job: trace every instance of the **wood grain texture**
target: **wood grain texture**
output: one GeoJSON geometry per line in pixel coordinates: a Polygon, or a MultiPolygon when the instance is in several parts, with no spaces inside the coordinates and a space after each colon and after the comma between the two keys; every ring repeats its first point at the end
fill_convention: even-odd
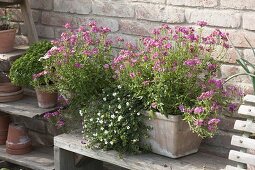
{"type": "Polygon", "coordinates": [[[239,114],[249,116],[255,117],[255,107],[253,106],[241,105],[238,111],[239,114]]]}
{"type": "Polygon", "coordinates": [[[43,109],[38,107],[37,99],[35,97],[29,96],[25,96],[22,99],[14,102],[0,103],[0,115],[1,113],[1,112],[8,113],[8,114],[24,116],[26,117],[33,118],[44,113],[49,111],[54,110],[54,108],[50,109],[43,109]]]}
{"type": "Polygon", "coordinates": [[[5,149],[5,145],[0,145],[0,160],[4,160],[15,164],[29,168],[37,170],[53,170],[54,168],[53,149],[51,148],[41,148],[35,149],[31,152],[27,154],[23,155],[11,155],[6,153],[5,149]]]}
{"type": "Polygon", "coordinates": [[[255,133],[255,123],[247,121],[237,120],[236,121],[234,127],[234,129],[245,132],[254,133],[255,133]]]}
{"type": "Polygon", "coordinates": [[[68,151],[72,152],[102,161],[110,163],[125,168],[135,170],[195,170],[204,170],[202,169],[211,170],[217,170],[225,168],[226,165],[231,163],[229,160],[215,156],[203,153],[199,153],[177,159],[173,159],[161,156],[154,154],[128,155],[124,155],[122,159],[119,156],[115,151],[94,150],[86,148],[84,144],[81,144],[82,135],[72,134],[63,134],[54,138],[54,143],[55,147],[58,147],[68,151]]]}
{"type": "Polygon", "coordinates": [[[254,149],[255,151],[255,139],[245,138],[247,137],[238,136],[234,135],[233,137],[232,135],[231,145],[232,145],[248,149],[254,149]]]}
{"type": "Polygon", "coordinates": [[[234,161],[246,164],[255,165],[255,156],[251,154],[241,152],[237,151],[231,150],[229,154],[229,159],[234,161]]]}

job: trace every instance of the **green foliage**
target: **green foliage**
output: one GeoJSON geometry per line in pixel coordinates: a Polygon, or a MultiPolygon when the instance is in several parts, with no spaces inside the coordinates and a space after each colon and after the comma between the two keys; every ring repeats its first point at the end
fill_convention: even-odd
{"type": "MultiPolygon", "coordinates": [[[[245,73],[238,73],[231,76],[226,80],[226,82],[238,76],[242,76],[246,75],[250,76],[250,77],[252,81],[254,95],[255,93],[255,68],[254,64],[253,64],[249,61],[243,58],[243,56],[235,47],[231,41],[230,41],[233,47],[235,48],[236,52],[237,53],[239,57],[236,61],[240,66],[244,69],[245,73]]],[[[253,53],[253,57],[255,57],[255,50],[247,38],[245,37],[247,43],[249,44],[250,48],[251,49],[253,53]]]]}
{"type": "Polygon", "coordinates": [[[12,29],[13,28],[10,23],[11,19],[12,19],[12,15],[8,13],[6,9],[5,9],[4,13],[6,14],[2,16],[0,16],[0,32],[1,30],[5,30],[12,29]]]}
{"type": "Polygon", "coordinates": [[[100,97],[100,99],[93,103],[84,107],[80,112],[84,117],[84,130],[85,138],[89,140],[89,147],[98,148],[108,150],[115,150],[122,154],[125,153],[138,153],[145,149],[149,149],[141,143],[141,140],[146,138],[149,127],[145,125],[146,115],[141,114],[143,109],[142,101],[136,98],[131,94],[120,86],[107,88],[100,97]]]}
{"type": "Polygon", "coordinates": [[[46,41],[42,41],[32,45],[23,56],[18,59],[13,63],[11,68],[10,71],[10,78],[13,84],[20,86],[28,87],[32,86],[33,81],[32,77],[33,75],[43,71],[44,69],[41,62],[40,63],[39,59],[44,56],[47,51],[52,48],[52,46],[50,42],[46,41]]]}

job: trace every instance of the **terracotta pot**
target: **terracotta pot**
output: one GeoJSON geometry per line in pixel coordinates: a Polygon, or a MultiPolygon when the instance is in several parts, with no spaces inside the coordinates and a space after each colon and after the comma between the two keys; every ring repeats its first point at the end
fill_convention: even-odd
{"type": "Polygon", "coordinates": [[[15,124],[13,124],[13,123],[9,125],[8,138],[7,136],[6,147],[6,152],[10,154],[17,155],[25,154],[26,153],[30,152],[32,148],[32,144],[31,140],[28,136],[28,135],[27,131],[25,127],[21,125],[15,124]]]}
{"type": "Polygon", "coordinates": [[[22,89],[16,92],[6,93],[1,93],[0,91],[0,102],[10,102],[19,100],[23,98],[23,91],[22,89]]]}
{"type": "Polygon", "coordinates": [[[36,90],[36,94],[38,103],[38,106],[41,108],[51,108],[56,106],[57,104],[58,93],[51,93],[43,91],[42,91],[39,89],[34,89],[36,90]]]}
{"type": "Polygon", "coordinates": [[[153,128],[149,133],[150,137],[145,141],[145,143],[150,145],[152,150],[152,152],[165,156],[172,158],[177,158],[191,154],[197,152],[199,147],[202,140],[199,136],[191,131],[188,124],[182,120],[182,117],[178,115],[172,115],[167,118],[159,113],[156,113],[156,118],[151,120],[147,121],[147,125],[152,127],[153,128]]]}
{"type": "Polygon", "coordinates": [[[8,127],[10,122],[10,118],[9,115],[7,115],[3,114],[5,115],[0,115],[0,145],[4,145],[6,142],[8,131],[8,127]]]}
{"type": "MultiPolygon", "coordinates": [[[[255,170],[255,162],[254,165],[247,165],[247,170],[255,170]]],[[[249,152],[247,153],[253,154],[255,158],[255,150],[250,149],[246,150],[249,152]]]]}
{"type": "Polygon", "coordinates": [[[0,53],[5,53],[9,52],[13,50],[14,43],[15,41],[16,29],[9,29],[11,30],[6,30],[0,31],[0,53]]]}
{"type": "Polygon", "coordinates": [[[7,83],[0,83],[0,93],[3,93],[1,92],[5,93],[16,92],[22,89],[20,88],[22,87],[15,86],[11,83],[9,82],[5,82],[7,83]]]}

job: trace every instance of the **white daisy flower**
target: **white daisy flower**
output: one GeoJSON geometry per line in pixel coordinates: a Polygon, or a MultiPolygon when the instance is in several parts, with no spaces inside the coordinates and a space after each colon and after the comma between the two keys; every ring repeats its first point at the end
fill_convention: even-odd
{"type": "Polygon", "coordinates": [[[114,119],[115,117],[114,113],[112,116],[111,114],[111,118],[114,119]]]}
{"type": "Polygon", "coordinates": [[[118,108],[119,109],[121,109],[121,105],[119,103],[118,108]]]}
{"type": "Polygon", "coordinates": [[[81,116],[83,116],[83,114],[82,110],[79,110],[80,117],[81,116]]]}
{"type": "Polygon", "coordinates": [[[96,114],[99,116],[102,114],[99,112],[96,114]]]}
{"type": "Polygon", "coordinates": [[[117,98],[118,101],[120,101],[120,98],[117,98]]]}
{"type": "Polygon", "coordinates": [[[128,102],[126,102],[126,106],[129,106],[131,104],[128,102]]]}
{"type": "Polygon", "coordinates": [[[127,129],[130,129],[130,126],[127,126],[127,129]]]}
{"type": "Polygon", "coordinates": [[[139,117],[140,113],[140,112],[138,112],[137,114],[139,117]]]}
{"type": "Polygon", "coordinates": [[[111,141],[110,144],[113,145],[113,141],[111,141]]]}
{"type": "Polygon", "coordinates": [[[102,99],[105,101],[108,99],[105,97],[102,99]]]}
{"type": "Polygon", "coordinates": [[[115,97],[117,94],[115,91],[112,95],[115,97]]]}
{"type": "Polygon", "coordinates": [[[121,85],[118,85],[118,89],[121,89],[122,88],[121,85]]]}
{"type": "Polygon", "coordinates": [[[93,119],[93,118],[91,118],[90,120],[92,123],[93,119]]]}
{"type": "Polygon", "coordinates": [[[101,130],[104,130],[103,126],[102,128],[101,126],[101,130]]]}
{"type": "Polygon", "coordinates": [[[120,116],[118,117],[118,121],[119,121],[124,117],[120,116]]]}

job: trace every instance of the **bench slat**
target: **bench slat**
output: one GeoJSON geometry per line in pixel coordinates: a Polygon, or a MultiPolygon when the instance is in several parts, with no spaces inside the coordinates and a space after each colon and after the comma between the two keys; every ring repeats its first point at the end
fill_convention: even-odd
{"type": "Polygon", "coordinates": [[[248,149],[254,149],[255,151],[255,140],[253,139],[248,138],[240,136],[234,135],[232,136],[231,145],[232,145],[248,149]]]}
{"type": "Polygon", "coordinates": [[[238,111],[239,114],[250,116],[255,117],[255,107],[253,106],[241,105],[238,111]]]}
{"type": "Polygon", "coordinates": [[[255,123],[245,121],[237,120],[236,121],[234,127],[234,129],[241,131],[252,133],[255,133],[255,123]]]}
{"type": "Polygon", "coordinates": [[[255,95],[246,95],[243,99],[244,103],[247,104],[255,105],[255,95]]]}
{"type": "Polygon", "coordinates": [[[228,165],[227,165],[225,169],[226,170],[247,170],[245,169],[244,169],[232,166],[228,165]]]}
{"type": "Polygon", "coordinates": [[[229,154],[229,159],[234,161],[243,163],[253,165],[255,165],[255,155],[250,154],[236,151],[232,150],[231,150],[229,154]]]}

